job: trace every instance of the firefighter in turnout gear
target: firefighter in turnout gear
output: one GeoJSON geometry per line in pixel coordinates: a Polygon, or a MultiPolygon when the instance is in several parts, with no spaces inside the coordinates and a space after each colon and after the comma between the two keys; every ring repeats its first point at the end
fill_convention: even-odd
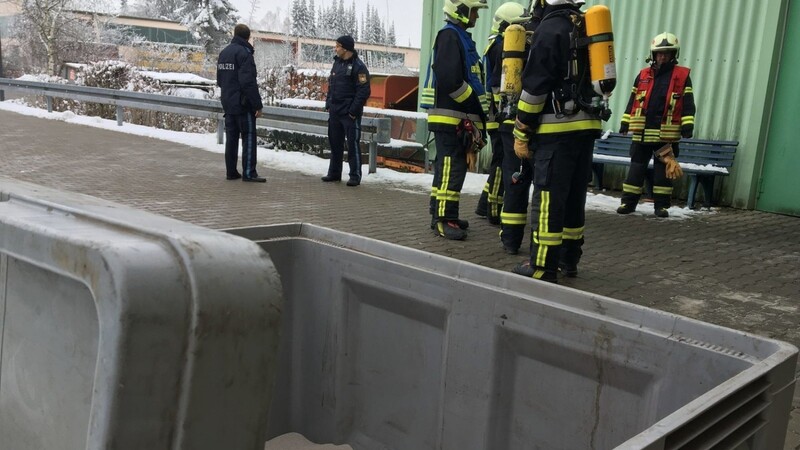
{"type": "MultiPolygon", "coordinates": [[[[487,76],[486,85],[486,95],[489,106],[489,112],[486,130],[491,142],[492,155],[488,177],[476,209],[476,215],[486,217],[491,224],[500,224],[500,217],[503,205],[504,185],[504,179],[502,171],[502,165],[504,157],[504,145],[499,132],[499,128],[502,117],[501,105],[502,101],[501,84],[504,41],[504,34],[509,25],[526,23],[530,18],[523,6],[513,2],[507,2],[498,7],[494,15],[492,33],[489,38],[489,43],[484,53],[484,64],[487,76]]],[[[524,42],[524,28],[522,38],[524,42]]]]}
{"type": "Polygon", "coordinates": [[[514,68],[509,63],[510,58],[521,57],[523,64],[527,59],[530,40],[542,17],[544,6],[542,0],[535,0],[531,5],[530,18],[524,25],[523,43],[514,43],[518,30],[512,28],[506,32],[504,50],[507,68],[504,75],[501,97],[502,118],[499,131],[503,144],[503,154],[502,169],[504,188],[504,200],[501,215],[501,225],[500,240],[504,251],[509,254],[517,254],[523,242],[533,171],[530,158],[518,158],[514,151],[514,137],[513,133],[518,102],[521,91],[521,79],[517,80],[514,68]],[[516,54],[521,48],[521,55],[516,54]]]}
{"type": "MultiPolygon", "coordinates": [[[[466,238],[468,223],[459,219],[460,194],[466,175],[468,164],[467,160],[484,146],[482,132],[487,121],[488,105],[486,105],[484,72],[480,57],[468,29],[474,26],[478,18],[478,9],[487,8],[486,0],[444,0],[445,25],[437,34],[432,52],[432,108],[428,109],[428,128],[434,133],[437,154],[432,185],[430,211],[432,215],[432,226],[437,234],[447,239],[461,240],[466,238]]],[[[430,91],[424,90],[423,97],[430,91]]]]}
{"type": "MultiPolygon", "coordinates": [[[[531,228],[530,259],[513,268],[514,273],[556,283],[559,269],[567,276],[576,277],[582,250],[585,215],[586,188],[591,179],[593,141],[600,136],[602,126],[601,117],[607,117],[611,113],[600,104],[589,76],[589,56],[584,17],[580,10],[582,0],[546,0],[542,19],[535,31],[529,56],[523,74],[523,91],[519,100],[515,130],[515,151],[519,156],[533,158],[533,194],[531,202],[531,228]]],[[[613,72],[613,46],[608,71],[613,72]]]]}
{"type": "Polygon", "coordinates": [[[676,36],[670,33],[662,33],[653,38],[650,48],[650,66],[642,69],[635,79],[629,101],[621,122],[620,133],[633,135],[630,151],[631,161],[628,174],[623,184],[622,202],[616,211],[620,214],[629,214],[635,210],[643,191],[643,185],[649,163],[653,158],[653,186],[654,214],[658,217],[668,217],[673,188],[672,181],[683,174],[676,159],[679,153],[678,142],[682,137],[689,138],[693,137],[695,107],[689,68],[677,65],[681,46],[676,36]]]}

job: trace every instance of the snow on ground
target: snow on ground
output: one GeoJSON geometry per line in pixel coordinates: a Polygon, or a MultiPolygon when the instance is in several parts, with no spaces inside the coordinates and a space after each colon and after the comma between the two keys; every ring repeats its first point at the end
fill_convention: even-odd
{"type": "MultiPolygon", "coordinates": [[[[45,110],[30,107],[13,100],[0,103],[0,109],[30,116],[105,129],[130,134],[160,139],[185,145],[214,153],[224,153],[224,145],[216,144],[216,133],[200,134],[165,130],[125,123],[120,128],[115,121],[96,117],[79,116],[71,112],[57,112],[49,113],[45,110]]],[[[289,171],[318,176],[326,175],[328,165],[328,160],[304,153],[272,149],[259,148],[258,155],[259,165],[284,171],[289,171]]],[[[382,184],[388,187],[425,196],[429,196],[432,180],[432,174],[403,173],[386,168],[377,168],[377,172],[373,174],[366,173],[366,166],[363,180],[365,184],[382,184]]],[[[618,198],[603,194],[596,194],[589,192],[587,198],[587,209],[610,213],[614,214],[619,202],[618,198]]],[[[487,175],[483,174],[468,173],[461,192],[468,194],[480,194],[486,181],[487,175]]],[[[669,220],[679,220],[699,215],[714,213],[714,209],[698,211],[672,206],[669,220]]],[[[652,204],[640,204],[638,209],[633,215],[652,216],[653,209],[652,204]]],[[[220,158],[220,173],[225,171],[220,158]]]]}

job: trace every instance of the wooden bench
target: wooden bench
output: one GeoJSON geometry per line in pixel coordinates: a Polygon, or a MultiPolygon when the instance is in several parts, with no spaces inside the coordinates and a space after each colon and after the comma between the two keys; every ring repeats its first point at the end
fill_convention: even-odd
{"type": "MultiPolygon", "coordinates": [[[[709,207],[712,199],[715,176],[727,176],[733,164],[735,153],[738,146],[738,141],[724,141],[693,139],[682,139],[679,144],[679,154],[678,159],[684,172],[690,178],[690,183],[687,198],[687,207],[693,208],[698,184],[703,187],[704,195],[703,206],[709,207]]],[[[612,132],[606,139],[597,139],[594,144],[592,169],[595,177],[595,187],[600,190],[603,185],[603,172],[605,164],[630,165],[629,151],[632,137],[612,132]]],[[[649,167],[654,167],[651,160],[649,167]]]]}

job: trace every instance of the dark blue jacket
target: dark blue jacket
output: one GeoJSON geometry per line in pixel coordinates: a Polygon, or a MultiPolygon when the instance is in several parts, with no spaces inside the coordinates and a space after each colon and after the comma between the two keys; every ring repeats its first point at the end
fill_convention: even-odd
{"type": "Polygon", "coordinates": [[[326,103],[326,108],[331,114],[361,116],[365,104],[371,93],[369,79],[369,73],[365,64],[362,62],[355,51],[350,59],[345,60],[336,56],[330,73],[326,103]]]}
{"type": "Polygon", "coordinates": [[[230,44],[223,49],[219,56],[217,66],[217,84],[221,89],[221,103],[226,114],[237,114],[254,113],[263,108],[262,100],[258,89],[256,77],[256,68],[253,55],[254,49],[247,41],[235,35],[230,44]]]}

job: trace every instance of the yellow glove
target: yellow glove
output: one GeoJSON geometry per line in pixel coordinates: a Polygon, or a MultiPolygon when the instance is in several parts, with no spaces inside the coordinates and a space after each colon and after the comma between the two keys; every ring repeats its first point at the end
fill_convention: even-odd
{"type": "Polygon", "coordinates": [[[514,142],[514,151],[517,157],[521,159],[529,159],[531,156],[528,146],[529,142],[526,140],[522,140],[515,137],[514,142]]]}
{"type": "Polygon", "coordinates": [[[665,169],[666,177],[671,180],[679,179],[683,175],[683,171],[680,165],[676,159],[671,144],[667,144],[655,152],[660,161],[665,164],[666,168],[665,169]]]}
{"type": "Polygon", "coordinates": [[[517,119],[515,123],[515,127],[513,132],[514,138],[514,151],[517,157],[521,159],[528,159],[532,156],[528,146],[529,142],[528,133],[530,129],[529,127],[517,119]]]}

